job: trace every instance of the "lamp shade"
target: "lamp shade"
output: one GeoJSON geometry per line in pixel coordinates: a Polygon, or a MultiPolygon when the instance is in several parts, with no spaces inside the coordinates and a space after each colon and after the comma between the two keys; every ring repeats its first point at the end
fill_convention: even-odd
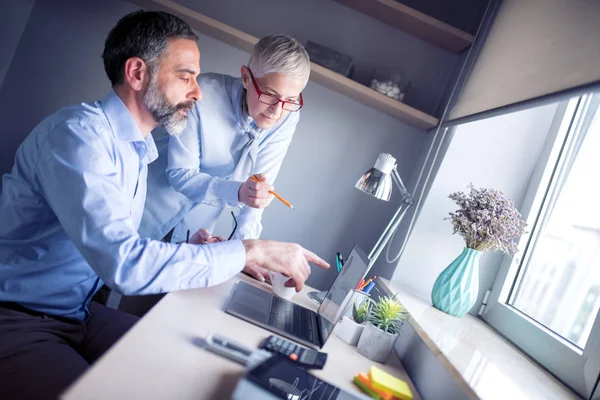
{"type": "Polygon", "coordinates": [[[355,185],[356,188],[372,196],[385,201],[389,201],[392,191],[392,181],[391,172],[395,166],[396,162],[394,157],[386,153],[380,153],[375,163],[374,167],[371,168],[362,175],[355,185]]]}

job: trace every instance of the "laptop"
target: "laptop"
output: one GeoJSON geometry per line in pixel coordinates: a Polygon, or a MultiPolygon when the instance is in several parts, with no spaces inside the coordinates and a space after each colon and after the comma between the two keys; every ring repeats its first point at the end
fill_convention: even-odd
{"type": "Polygon", "coordinates": [[[226,303],[225,312],[245,320],[312,348],[322,348],[342,315],[352,296],[354,290],[362,277],[366,274],[368,266],[368,258],[358,246],[354,246],[343,267],[335,279],[317,312],[306,308],[242,281],[236,284],[226,303]]]}

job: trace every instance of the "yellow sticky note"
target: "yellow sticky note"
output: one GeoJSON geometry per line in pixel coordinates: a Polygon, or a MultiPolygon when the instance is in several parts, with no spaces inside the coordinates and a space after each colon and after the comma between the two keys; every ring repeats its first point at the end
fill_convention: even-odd
{"type": "Polygon", "coordinates": [[[369,376],[373,387],[390,392],[396,397],[403,400],[410,400],[414,398],[407,383],[374,366],[370,368],[369,376]]]}

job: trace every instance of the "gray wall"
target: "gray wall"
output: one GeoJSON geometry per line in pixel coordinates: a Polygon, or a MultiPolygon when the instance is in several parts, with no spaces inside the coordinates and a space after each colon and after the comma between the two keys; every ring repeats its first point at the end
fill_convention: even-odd
{"type": "MultiPolygon", "coordinates": [[[[406,103],[431,114],[437,111],[439,103],[447,87],[454,66],[457,62],[458,57],[406,33],[331,0],[240,0],[214,1],[177,0],[182,4],[257,37],[280,32],[291,34],[304,44],[310,40],[326,46],[353,57],[355,61],[355,70],[354,79],[364,84],[369,82],[376,67],[385,67],[405,74],[408,79],[412,81],[412,86],[405,99],[406,103]]],[[[471,5],[464,1],[454,8],[460,11],[471,5]]],[[[440,8],[435,4],[430,8],[440,8]]]]}
{"type": "MultiPolygon", "coordinates": [[[[102,99],[110,87],[110,83],[105,75],[101,59],[105,36],[121,16],[137,8],[127,3],[116,1],[65,1],[37,0],[32,10],[0,91],[0,121],[2,121],[0,139],[0,175],[9,172],[14,162],[15,151],[27,134],[45,117],[63,106],[102,99]]],[[[1,4],[0,15],[13,6],[1,4]]],[[[0,59],[7,59],[11,55],[2,53],[0,59]]],[[[18,31],[20,27],[14,27],[13,31],[18,31]]]]}
{"type": "Polygon", "coordinates": [[[0,14],[0,54],[3,57],[0,57],[0,89],[2,86],[3,81],[19,42],[35,0],[24,0],[17,2],[9,0],[0,0],[0,9],[3,11],[0,14]]]}
{"type": "MultiPolygon", "coordinates": [[[[477,187],[488,187],[503,191],[508,196],[520,207],[557,109],[557,103],[495,117],[458,126],[446,149],[445,154],[415,224],[404,253],[396,268],[393,279],[410,287],[424,298],[428,300],[435,280],[439,274],[461,252],[465,242],[459,235],[453,235],[450,221],[444,220],[457,206],[447,197],[450,193],[460,190],[466,191],[470,182],[477,187]]],[[[480,288],[478,305],[487,289],[491,288],[501,262],[501,254],[487,252],[480,258],[480,288]]]]}
{"type": "MultiPolygon", "coordinates": [[[[301,121],[276,184],[277,190],[297,206],[295,213],[276,202],[265,212],[263,237],[297,242],[311,249],[333,264],[335,251],[342,251],[347,254],[355,242],[368,252],[393,213],[396,203],[384,203],[369,197],[352,188],[356,179],[371,166],[379,152],[388,150],[398,158],[400,174],[410,175],[425,139],[423,132],[311,82],[306,89],[306,105],[302,112],[301,121]]],[[[7,173],[12,165],[16,148],[33,127],[47,115],[66,105],[103,98],[110,86],[104,73],[100,56],[106,34],[119,18],[138,7],[118,1],[37,0],[6,75],[5,83],[0,90],[0,118],[3,122],[0,138],[0,173],[7,173]]],[[[248,54],[203,35],[200,41],[202,70],[224,72],[239,76],[239,67],[247,62],[248,54]]],[[[308,284],[321,288],[327,287],[335,276],[335,268],[330,271],[314,270],[308,284]]],[[[259,2],[247,18],[259,30],[269,26],[273,20],[261,14],[259,2]]],[[[330,26],[326,20],[310,20],[314,32],[326,38],[330,26]]],[[[306,2],[316,16],[331,7],[330,2],[306,2]]],[[[358,16],[349,11],[339,13],[343,25],[353,24],[358,16]]],[[[376,31],[385,29],[375,24],[367,26],[376,31]]],[[[404,35],[394,29],[389,35],[404,35]]],[[[236,0],[219,3],[234,4],[236,0]]]]}

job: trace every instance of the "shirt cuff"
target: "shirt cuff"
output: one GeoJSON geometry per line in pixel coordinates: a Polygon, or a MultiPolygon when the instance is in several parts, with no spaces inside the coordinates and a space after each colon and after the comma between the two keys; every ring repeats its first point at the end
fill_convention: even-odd
{"type": "Polygon", "coordinates": [[[219,284],[231,278],[240,272],[245,267],[246,261],[246,253],[245,248],[241,240],[232,240],[210,245],[211,259],[212,284],[219,284]]]}
{"type": "Polygon", "coordinates": [[[235,207],[239,205],[238,195],[239,189],[243,182],[232,181],[228,180],[224,180],[220,185],[219,192],[221,199],[225,202],[227,206],[231,207],[235,207]]]}

